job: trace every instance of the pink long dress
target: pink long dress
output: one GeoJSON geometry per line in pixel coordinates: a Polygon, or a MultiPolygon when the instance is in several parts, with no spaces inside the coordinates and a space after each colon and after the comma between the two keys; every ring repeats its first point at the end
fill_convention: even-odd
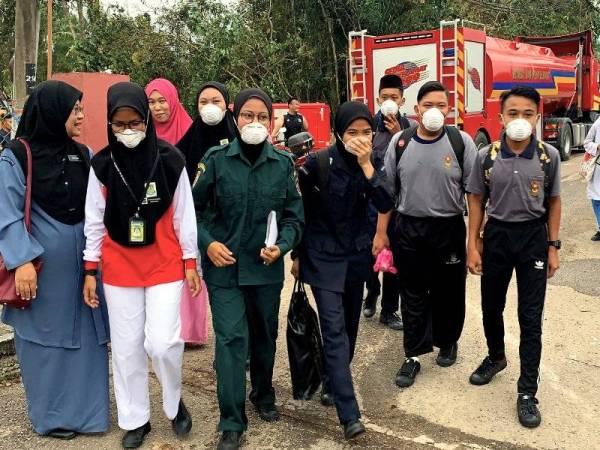
{"type": "MultiPolygon", "coordinates": [[[[182,138],[192,124],[192,120],[184,108],[179,99],[176,87],[168,80],[159,78],[152,81],[147,85],[145,90],[147,97],[157,90],[166,100],[170,107],[171,115],[168,122],[164,123],[154,122],[158,138],[174,145],[182,138]]],[[[180,305],[181,325],[181,337],[186,343],[197,344],[205,344],[208,339],[208,322],[207,318],[208,304],[208,289],[202,280],[202,290],[197,297],[192,297],[187,281],[184,287],[180,305]]]]}

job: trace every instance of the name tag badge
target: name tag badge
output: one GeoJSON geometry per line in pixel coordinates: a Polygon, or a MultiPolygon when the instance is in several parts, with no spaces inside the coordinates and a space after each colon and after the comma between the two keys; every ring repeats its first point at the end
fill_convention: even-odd
{"type": "Polygon", "coordinates": [[[226,137],[225,139],[221,139],[220,141],[220,145],[224,145],[229,144],[229,141],[226,137]]]}
{"type": "Polygon", "coordinates": [[[67,154],[69,155],[67,155],[69,162],[81,162],[82,160],[80,156],[76,155],[67,154]]]}
{"type": "Polygon", "coordinates": [[[129,242],[132,244],[145,244],[145,220],[138,215],[135,215],[129,219],[129,242]]]}

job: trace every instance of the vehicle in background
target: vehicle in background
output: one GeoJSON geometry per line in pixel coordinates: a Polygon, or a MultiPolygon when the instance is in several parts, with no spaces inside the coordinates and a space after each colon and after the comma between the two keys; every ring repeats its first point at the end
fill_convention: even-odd
{"type": "Polygon", "coordinates": [[[449,89],[451,111],[446,122],[468,132],[479,148],[499,138],[502,128],[498,118],[501,93],[517,85],[526,85],[535,88],[542,96],[541,114],[542,119],[537,128],[537,136],[558,148],[564,161],[569,159],[572,149],[582,147],[586,135],[594,121],[600,114],[600,94],[599,87],[600,65],[594,54],[591,30],[569,35],[545,37],[518,37],[513,40],[500,39],[487,35],[485,27],[468,21],[441,21],[438,29],[380,36],[369,36],[366,30],[349,33],[348,98],[366,103],[373,114],[379,110],[376,102],[379,79],[386,74],[396,74],[403,79],[406,101],[400,112],[409,116],[414,115],[413,108],[419,88],[428,81],[439,80],[449,89]]]}

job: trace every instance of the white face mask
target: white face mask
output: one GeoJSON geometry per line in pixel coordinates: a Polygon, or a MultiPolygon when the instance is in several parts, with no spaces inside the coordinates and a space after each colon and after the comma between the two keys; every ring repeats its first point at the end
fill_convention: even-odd
{"type": "Polygon", "coordinates": [[[207,103],[209,104],[204,105],[200,111],[200,115],[203,122],[209,126],[213,126],[219,124],[223,119],[225,112],[218,106],[211,103],[207,103]]]}
{"type": "Polygon", "coordinates": [[[532,125],[526,119],[519,118],[512,121],[505,125],[505,130],[507,135],[511,140],[516,141],[523,141],[527,139],[531,136],[532,132],[532,125]]]}
{"type": "Polygon", "coordinates": [[[385,100],[382,104],[380,109],[382,114],[382,115],[387,116],[391,115],[395,116],[398,113],[399,109],[397,103],[392,100],[385,100]]]}
{"type": "Polygon", "coordinates": [[[251,145],[257,145],[263,143],[267,138],[269,134],[267,128],[263,125],[257,122],[253,122],[246,125],[241,129],[241,138],[244,143],[251,145]]]}
{"type": "Polygon", "coordinates": [[[445,117],[441,111],[437,108],[430,108],[422,114],[422,124],[428,131],[433,132],[437,132],[443,127],[444,123],[445,117]]]}
{"type": "Polygon", "coordinates": [[[132,149],[136,147],[145,139],[146,135],[145,131],[126,129],[121,132],[115,133],[115,136],[118,142],[121,142],[126,148],[132,149]]]}

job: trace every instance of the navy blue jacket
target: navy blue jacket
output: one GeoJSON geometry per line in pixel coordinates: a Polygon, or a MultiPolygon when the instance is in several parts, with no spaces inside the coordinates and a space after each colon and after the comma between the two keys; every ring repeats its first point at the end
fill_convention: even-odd
{"type": "Polygon", "coordinates": [[[393,203],[384,186],[384,172],[376,170],[372,178],[368,181],[360,168],[348,166],[339,152],[338,147],[334,145],[323,151],[329,152],[330,162],[327,187],[326,192],[319,192],[319,169],[316,154],[309,155],[304,165],[299,171],[299,185],[303,196],[306,224],[304,235],[297,252],[300,259],[300,279],[309,285],[337,292],[344,292],[344,286],[348,283],[365,281],[370,276],[372,261],[371,251],[373,235],[372,226],[369,222],[368,206],[370,199],[379,212],[387,212],[393,207],[393,203]]]}

